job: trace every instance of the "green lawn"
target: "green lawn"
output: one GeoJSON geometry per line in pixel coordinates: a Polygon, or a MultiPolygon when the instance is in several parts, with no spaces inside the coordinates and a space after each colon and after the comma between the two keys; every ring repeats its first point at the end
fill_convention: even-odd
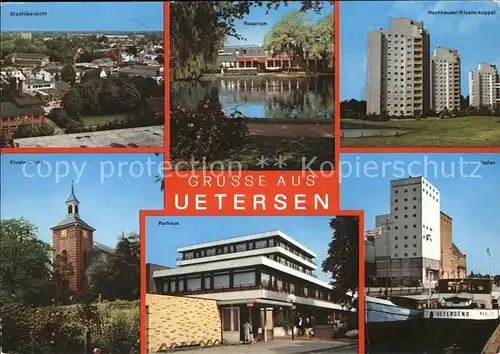
{"type": "Polygon", "coordinates": [[[415,120],[409,120],[399,121],[395,120],[388,122],[367,122],[350,119],[342,119],[341,124],[341,129],[365,128],[368,129],[400,129],[408,132],[399,136],[377,137],[344,138],[340,141],[342,147],[500,147],[500,117],[468,116],[470,117],[463,117],[442,119],[434,118],[415,120]]]}
{"type": "Polygon", "coordinates": [[[101,124],[101,125],[115,120],[126,120],[127,114],[116,114],[114,115],[90,116],[85,116],[81,117],[85,127],[92,127],[101,124]]]}
{"type": "MultiPolygon", "coordinates": [[[[233,153],[223,161],[226,169],[230,166],[233,171],[237,168],[236,162],[240,163],[243,170],[303,170],[303,156],[306,164],[313,170],[319,170],[330,171],[334,161],[334,138],[310,137],[280,137],[258,136],[249,136],[243,147],[233,153]],[[268,158],[267,164],[264,169],[258,165],[259,159],[262,156],[268,158]],[[284,165],[280,167],[275,165],[279,156],[285,157],[284,165]],[[310,165],[309,162],[314,159],[310,165]]],[[[171,155],[173,168],[175,165],[175,153],[172,151],[171,155]]],[[[220,164],[213,164],[213,170],[221,170],[220,164]]]]}

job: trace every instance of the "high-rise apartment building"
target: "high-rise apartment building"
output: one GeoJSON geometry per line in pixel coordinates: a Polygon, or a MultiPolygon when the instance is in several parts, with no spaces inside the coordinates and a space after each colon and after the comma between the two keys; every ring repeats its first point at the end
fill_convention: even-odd
{"type": "Polygon", "coordinates": [[[427,91],[430,80],[430,38],[429,34],[424,28],[423,22],[414,21],[407,18],[391,18],[389,30],[379,29],[368,33],[367,84],[367,114],[379,114],[384,112],[392,116],[413,115],[426,112],[430,107],[430,96],[427,91]]]}
{"type": "Polygon", "coordinates": [[[436,112],[440,112],[446,109],[450,111],[460,108],[460,83],[460,69],[461,67],[460,58],[457,51],[451,49],[438,47],[434,49],[434,53],[430,60],[430,108],[436,112]]]}
{"type": "Polygon", "coordinates": [[[376,225],[381,228],[382,233],[375,241],[377,276],[383,283],[387,282],[387,285],[396,286],[402,283],[408,285],[427,284],[431,280],[437,280],[439,276],[441,255],[441,239],[440,234],[441,220],[439,191],[423,177],[410,177],[410,178],[391,181],[391,210],[389,215],[380,215],[376,217],[376,225]]]}
{"type": "Polygon", "coordinates": [[[498,71],[495,65],[483,63],[485,64],[479,64],[476,70],[469,72],[469,105],[474,107],[487,106],[493,106],[500,103],[500,98],[499,87],[500,83],[498,71]]]}

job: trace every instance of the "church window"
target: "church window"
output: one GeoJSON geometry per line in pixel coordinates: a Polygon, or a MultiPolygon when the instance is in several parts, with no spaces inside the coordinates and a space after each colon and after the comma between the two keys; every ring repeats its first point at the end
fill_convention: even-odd
{"type": "Polygon", "coordinates": [[[61,253],[62,259],[64,263],[67,263],[68,261],[68,255],[66,250],[63,250],[61,253]]]}
{"type": "Polygon", "coordinates": [[[74,213],[77,214],[78,214],[78,205],[75,205],[74,208],[75,209],[74,213]]]}
{"type": "Polygon", "coordinates": [[[72,214],[72,207],[70,204],[68,207],[68,214],[72,214]]]}

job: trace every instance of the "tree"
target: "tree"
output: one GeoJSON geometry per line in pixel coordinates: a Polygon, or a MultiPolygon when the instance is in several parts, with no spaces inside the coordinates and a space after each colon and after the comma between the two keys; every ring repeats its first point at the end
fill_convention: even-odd
{"type": "MultiPolygon", "coordinates": [[[[305,15],[305,14],[299,11],[295,11],[280,19],[264,37],[264,48],[270,51],[274,56],[288,55],[293,61],[299,59],[305,60],[312,49],[313,39],[312,27],[308,24],[308,20],[305,15]]],[[[288,70],[292,69],[289,66],[288,70]]]]}
{"type": "Polygon", "coordinates": [[[72,295],[69,288],[69,280],[74,273],[73,267],[66,257],[60,254],[55,256],[54,261],[52,267],[52,280],[54,288],[54,300],[59,303],[64,304],[68,303],[72,295]]]}
{"type": "Polygon", "coordinates": [[[48,123],[45,123],[39,127],[36,131],[35,133],[36,135],[34,136],[49,136],[54,135],[55,131],[55,130],[54,126],[48,123]]]}
{"type": "Polygon", "coordinates": [[[78,117],[82,109],[82,104],[81,97],[77,89],[73,88],[68,91],[63,98],[63,100],[62,105],[65,111],[72,117],[78,117]]]}
{"type": "Polygon", "coordinates": [[[19,138],[23,138],[32,137],[34,133],[34,130],[31,125],[27,124],[21,124],[14,130],[13,134],[13,138],[17,139],[19,138]]]}
{"type": "Polygon", "coordinates": [[[0,221],[0,260],[0,282],[1,286],[0,297],[2,303],[13,301],[30,305],[34,305],[50,303],[50,296],[48,291],[50,287],[51,275],[51,246],[37,238],[37,228],[32,223],[22,218],[20,219],[9,219],[0,221]]]}
{"type": "Polygon", "coordinates": [[[61,80],[68,83],[73,86],[75,84],[76,80],[76,73],[74,68],[73,65],[66,65],[62,68],[61,73],[61,80]]]}
{"type": "Polygon", "coordinates": [[[333,232],[332,240],[329,244],[327,257],[322,263],[322,268],[324,272],[331,273],[332,283],[334,291],[339,298],[345,298],[348,292],[357,293],[359,286],[359,218],[356,216],[339,216],[331,219],[329,224],[333,232]]]}

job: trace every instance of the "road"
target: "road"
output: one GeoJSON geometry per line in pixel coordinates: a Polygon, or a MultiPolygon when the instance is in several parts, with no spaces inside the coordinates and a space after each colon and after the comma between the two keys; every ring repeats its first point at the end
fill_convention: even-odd
{"type": "MultiPolygon", "coordinates": [[[[65,131],[54,123],[53,121],[46,117],[45,116],[45,121],[48,125],[49,124],[54,127],[54,135],[61,135],[65,134],[65,131]]],[[[52,105],[48,105],[43,107],[46,116],[49,114],[52,109],[57,108],[56,106],[52,105]]]]}
{"type": "Polygon", "coordinates": [[[188,349],[179,351],[182,354],[253,354],[257,353],[262,354],[317,354],[321,353],[326,354],[354,354],[358,353],[357,347],[357,343],[334,342],[301,341],[281,340],[264,343],[258,343],[247,345],[232,345],[207,348],[188,349]]]}

